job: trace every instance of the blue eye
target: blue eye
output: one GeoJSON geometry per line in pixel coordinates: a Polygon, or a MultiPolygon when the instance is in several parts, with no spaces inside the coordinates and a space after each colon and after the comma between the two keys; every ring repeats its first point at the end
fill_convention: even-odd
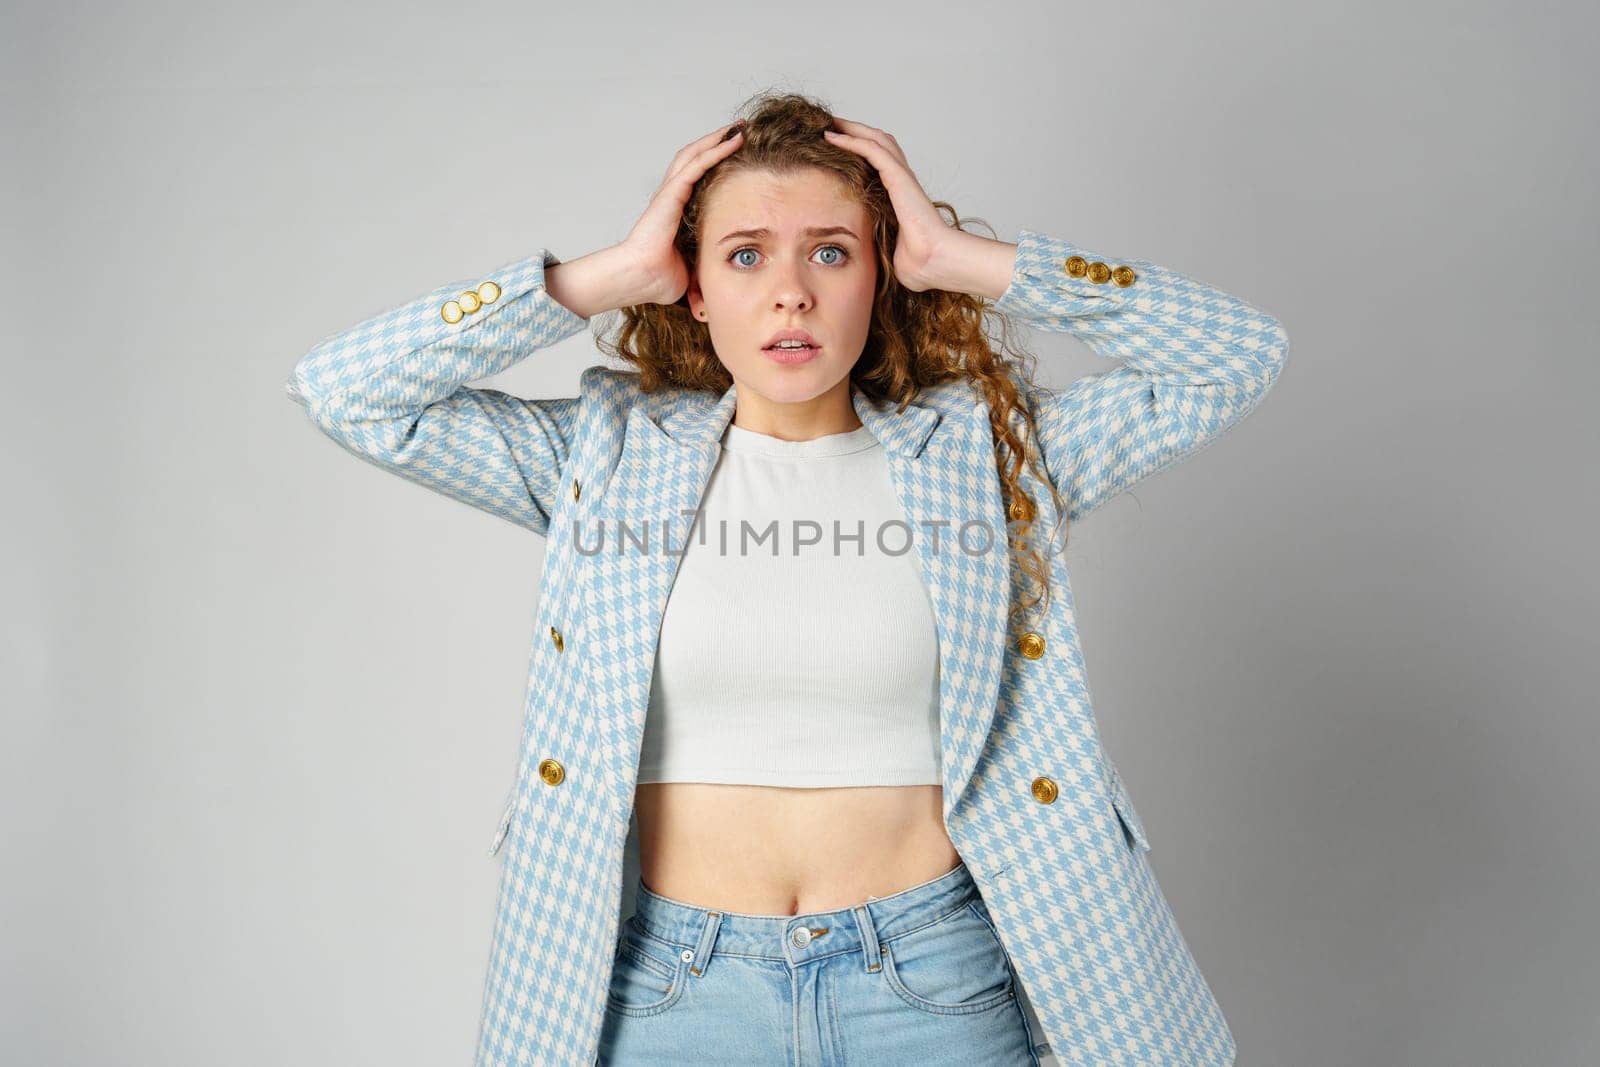
{"type": "MultiPolygon", "coordinates": [[[[824,264],[830,266],[840,265],[850,257],[847,250],[841,246],[835,244],[825,245],[818,249],[819,252],[833,251],[838,253],[837,257],[824,264]]],[[[736,261],[736,257],[746,252],[757,252],[752,246],[742,246],[731,253],[728,258],[729,262],[734,262],[736,266],[742,265],[746,270],[755,265],[744,261],[736,261]]]]}

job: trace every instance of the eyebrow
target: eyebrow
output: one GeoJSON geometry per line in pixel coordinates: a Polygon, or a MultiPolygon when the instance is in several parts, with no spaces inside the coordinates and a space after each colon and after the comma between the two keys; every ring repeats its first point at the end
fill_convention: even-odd
{"type": "MultiPolygon", "coordinates": [[[[802,235],[808,237],[818,237],[840,235],[848,236],[858,241],[860,240],[853,231],[843,226],[834,226],[830,227],[810,227],[802,231],[802,235]]],[[[771,230],[767,228],[740,230],[731,232],[720,239],[717,244],[721,244],[736,238],[750,238],[763,239],[771,236],[771,230]]]]}

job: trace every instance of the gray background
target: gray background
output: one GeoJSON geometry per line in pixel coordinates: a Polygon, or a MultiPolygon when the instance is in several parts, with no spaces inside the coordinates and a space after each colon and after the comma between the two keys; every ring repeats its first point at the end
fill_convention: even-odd
{"type": "MultiPolygon", "coordinates": [[[[808,92],[898,137],[925,187],[1013,240],[1022,226],[1178,269],[1242,296],[1283,320],[1294,348],[1267,403],[1217,444],[1112,503],[1076,530],[1069,559],[1099,719],[1152,835],[1157,873],[1241,1044],[1241,1064],[1578,1064],[1600,1040],[1594,878],[1599,873],[1594,538],[1596,348],[1594,18],[1575,4],[1215,4],[699,6],[8,5],[3,12],[6,528],[0,1059],[41,1064],[463,1063],[474,1039],[499,866],[485,854],[513,768],[543,541],[366,465],[319,436],[281,389],[292,364],[320,338],[428,290],[547,247],[569,259],[623,238],[676,150],[768,84],[808,92]]],[[[598,352],[579,334],[492,382],[525,395],[569,395],[598,352]]],[[[1030,334],[1047,383],[1107,365],[1069,336],[1030,334]]]]}

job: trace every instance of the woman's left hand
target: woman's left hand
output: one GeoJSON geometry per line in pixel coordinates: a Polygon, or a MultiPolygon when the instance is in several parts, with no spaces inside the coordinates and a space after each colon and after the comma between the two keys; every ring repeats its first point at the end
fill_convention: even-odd
{"type": "Polygon", "coordinates": [[[835,122],[839,129],[822,131],[828,142],[860,154],[876,168],[889,196],[898,222],[898,235],[893,261],[895,276],[901,285],[914,292],[946,287],[939,282],[937,265],[954,260],[953,252],[963,238],[972,236],[946,223],[919,183],[894,137],[883,130],[835,116],[835,122]]]}

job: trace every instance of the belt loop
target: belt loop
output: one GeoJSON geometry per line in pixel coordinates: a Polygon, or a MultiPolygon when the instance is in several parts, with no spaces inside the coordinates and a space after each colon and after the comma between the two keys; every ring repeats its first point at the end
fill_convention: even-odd
{"type": "Polygon", "coordinates": [[[881,952],[874,921],[866,904],[853,906],[865,955],[866,969],[869,973],[881,970],[881,952]]]}
{"type": "Polygon", "coordinates": [[[709,964],[715,939],[720,926],[721,913],[717,911],[708,911],[699,940],[690,960],[690,973],[698,977],[703,975],[705,967],[709,964]]]}

